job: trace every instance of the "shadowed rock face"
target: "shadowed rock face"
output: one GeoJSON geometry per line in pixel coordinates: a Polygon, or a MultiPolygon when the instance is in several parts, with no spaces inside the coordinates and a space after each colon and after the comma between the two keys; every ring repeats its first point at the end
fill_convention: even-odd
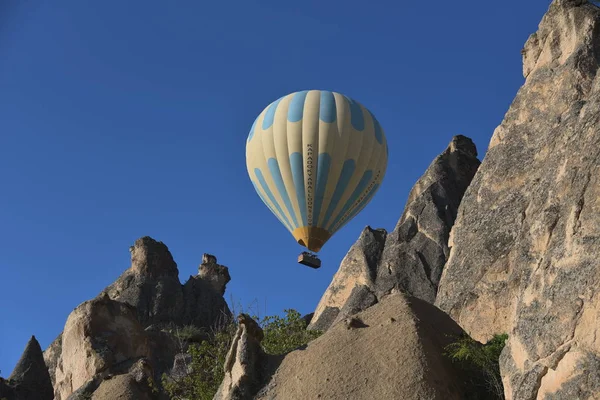
{"type": "Polygon", "coordinates": [[[454,137],[446,150],[435,159],[424,174],[417,182],[410,192],[405,210],[393,232],[387,237],[377,273],[377,295],[381,296],[395,289],[403,290],[430,303],[434,303],[440,277],[449,253],[448,238],[463,196],[480,164],[475,144],[467,137],[460,135],[454,137]]]}
{"type": "Polygon", "coordinates": [[[526,42],[523,52],[523,68],[526,79],[501,124],[495,131],[484,160],[462,201],[450,241],[452,249],[441,279],[436,304],[448,313],[477,340],[486,341],[495,333],[508,332],[509,340],[501,358],[501,368],[507,399],[585,399],[599,396],[598,362],[600,351],[600,326],[597,322],[600,311],[600,263],[600,117],[600,78],[597,74],[600,56],[600,9],[582,0],[556,0],[551,4],[538,29],[526,42]]]}
{"type": "Polygon", "coordinates": [[[105,289],[110,298],[130,304],[136,308],[139,320],[146,327],[151,325],[162,326],[171,324],[180,325],[192,325],[209,328],[219,323],[222,319],[231,318],[231,314],[223,296],[227,282],[231,279],[227,267],[216,264],[216,257],[205,254],[197,276],[193,276],[182,286],[179,280],[177,267],[166,245],[149,237],[144,237],[137,240],[131,248],[131,267],[127,270],[112,284],[105,289]]]}
{"type": "Polygon", "coordinates": [[[367,226],[361,234],[358,240],[351,248],[343,260],[339,269],[318,305],[316,310],[311,318],[309,329],[326,330],[333,324],[343,319],[351,311],[356,312],[372,305],[377,301],[373,293],[375,289],[375,279],[377,271],[377,267],[384,245],[387,232],[382,229],[375,230],[367,226]]]}
{"type": "Polygon", "coordinates": [[[454,137],[446,149],[432,163],[410,192],[406,207],[394,231],[388,235],[384,229],[373,230],[368,226],[343,260],[339,269],[321,300],[312,319],[309,329],[325,330],[346,317],[371,306],[384,296],[394,291],[401,290],[432,303],[435,299],[438,282],[449,253],[447,241],[463,195],[480,163],[474,143],[467,137],[460,135],[454,137]]]}
{"type": "Polygon", "coordinates": [[[184,303],[183,294],[178,275],[178,269],[166,245],[149,237],[142,237],[130,248],[131,258],[131,266],[112,284],[105,289],[110,298],[116,300],[130,304],[136,308],[139,321],[145,326],[153,324],[166,324],[170,321],[177,321],[181,320],[184,303]]]}
{"type": "Polygon", "coordinates": [[[32,336],[27,344],[23,353],[8,380],[2,380],[0,377],[0,398],[8,400],[53,400],[53,389],[48,370],[45,364],[41,348],[35,336],[32,336]]]}

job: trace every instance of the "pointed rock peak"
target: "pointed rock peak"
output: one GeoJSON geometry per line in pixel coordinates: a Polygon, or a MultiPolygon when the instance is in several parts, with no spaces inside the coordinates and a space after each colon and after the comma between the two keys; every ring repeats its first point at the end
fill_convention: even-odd
{"type": "Polygon", "coordinates": [[[32,390],[39,394],[39,399],[52,399],[53,395],[53,390],[49,373],[44,360],[42,350],[39,343],[33,335],[28,342],[22,355],[9,378],[15,385],[21,385],[29,390],[32,390]]]}
{"type": "Polygon", "coordinates": [[[366,226],[361,233],[358,242],[364,242],[368,240],[375,240],[377,243],[382,244],[384,243],[387,235],[387,230],[382,228],[374,229],[369,226],[366,226]]]}
{"type": "Polygon", "coordinates": [[[216,264],[217,262],[217,260],[216,256],[206,253],[204,253],[202,259],[202,264],[216,264]]]}
{"type": "Polygon", "coordinates": [[[476,146],[472,140],[472,139],[462,135],[455,135],[448,146],[447,151],[452,152],[460,151],[469,155],[473,157],[477,157],[478,155],[476,146]]]}
{"type": "Polygon", "coordinates": [[[149,275],[154,277],[161,276],[173,276],[178,277],[178,268],[167,246],[163,243],[155,240],[148,236],[145,236],[135,241],[134,245],[130,247],[131,259],[132,264],[130,269],[134,272],[140,274],[149,275]]]}
{"type": "Polygon", "coordinates": [[[45,370],[45,363],[44,363],[42,350],[36,338],[32,335],[26,346],[26,347],[21,357],[9,378],[9,379],[17,381],[22,381],[28,377],[31,377],[32,366],[37,367],[43,366],[45,370]]]}
{"type": "Polygon", "coordinates": [[[597,33],[600,16],[600,8],[586,0],[554,0],[539,25],[538,30],[529,37],[522,51],[523,59],[523,74],[526,79],[535,71],[548,68],[554,69],[571,61],[575,68],[581,70],[590,69],[590,72],[598,67],[598,62],[590,63],[581,60],[597,57],[600,36],[597,33]]]}

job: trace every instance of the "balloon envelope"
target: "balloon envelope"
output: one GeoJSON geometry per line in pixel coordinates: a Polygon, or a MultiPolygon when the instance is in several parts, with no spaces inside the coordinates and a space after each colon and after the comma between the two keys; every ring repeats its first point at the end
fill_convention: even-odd
{"type": "Polygon", "coordinates": [[[255,120],[248,137],[246,147],[246,162],[249,175],[257,193],[270,210],[292,234],[299,244],[317,253],[328,239],[362,210],[370,201],[380,186],[386,171],[388,151],[384,132],[374,115],[359,103],[339,93],[327,91],[311,90],[292,93],[282,97],[266,107],[255,120]]]}

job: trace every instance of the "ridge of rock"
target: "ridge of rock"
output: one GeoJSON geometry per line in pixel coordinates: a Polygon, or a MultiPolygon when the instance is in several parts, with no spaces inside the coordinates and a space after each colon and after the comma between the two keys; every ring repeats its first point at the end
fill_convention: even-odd
{"type": "Polygon", "coordinates": [[[509,333],[509,339],[501,357],[501,370],[507,399],[519,400],[592,398],[600,394],[600,379],[597,366],[600,359],[600,332],[596,321],[600,311],[600,293],[595,289],[600,283],[600,212],[600,135],[597,130],[600,119],[600,8],[581,0],[555,0],[542,19],[536,32],[529,37],[523,49],[523,71],[526,78],[500,125],[496,128],[483,162],[463,198],[450,240],[451,251],[440,282],[436,304],[451,315],[472,337],[485,342],[497,333],[509,333]]]}
{"type": "Polygon", "coordinates": [[[389,234],[383,229],[374,230],[367,226],[342,261],[338,270],[320,301],[308,329],[325,330],[346,317],[371,306],[393,291],[404,291],[429,302],[434,302],[440,276],[449,252],[447,241],[462,197],[480,163],[478,159],[476,146],[471,139],[462,135],[453,137],[445,150],[435,158],[411,190],[404,211],[393,232],[389,234]]]}

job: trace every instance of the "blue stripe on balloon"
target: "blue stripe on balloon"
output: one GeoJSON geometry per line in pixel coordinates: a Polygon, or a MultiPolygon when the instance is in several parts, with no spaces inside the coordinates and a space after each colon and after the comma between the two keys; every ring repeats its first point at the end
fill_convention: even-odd
{"type": "Polygon", "coordinates": [[[335,232],[355,217],[366,205],[377,191],[379,184],[375,184],[369,193],[365,197],[348,215],[343,221],[338,222],[337,227],[335,224],[333,227],[332,233],[335,232]]]}
{"type": "Polygon", "coordinates": [[[371,111],[368,111],[372,118],[374,125],[374,130],[376,139],[379,144],[382,144],[383,138],[383,134],[381,126],[376,118],[371,111]]]}
{"type": "Polygon", "coordinates": [[[283,98],[284,97],[282,97],[272,103],[271,104],[268,108],[265,114],[262,125],[262,129],[265,130],[271,127],[274,121],[275,115],[278,105],[283,98]]]}
{"type": "Polygon", "coordinates": [[[320,109],[319,116],[321,121],[328,123],[332,123],[336,120],[337,114],[335,98],[333,93],[329,91],[321,91],[320,95],[320,109]]]}
{"type": "Polygon", "coordinates": [[[303,158],[302,154],[298,152],[295,152],[290,155],[290,160],[291,170],[295,187],[298,202],[302,221],[302,226],[308,226],[307,217],[307,209],[305,191],[304,173],[303,162],[303,158]]]}
{"type": "Polygon", "coordinates": [[[269,158],[268,161],[268,166],[272,177],[274,181],[281,198],[282,198],[287,209],[292,218],[294,227],[297,228],[299,227],[296,216],[291,203],[289,196],[285,187],[278,163],[275,158],[269,158]]]}
{"type": "Polygon", "coordinates": [[[367,170],[363,175],[361,179],[353,192],[349,198],[344,205],[342,209],[338,215],[330,225],[325,229],[329,230],[339,222],[343,217],[350,209],[359,198],[370,182],[372,178],[373,174],[373,170],[367,170]]]}
{"type": "Polygon", "coordinates": [[[275,210],[265,198],[262,194],[253,180],[251,180],[256,192],[259,196],[260,198],[263,202],[269,209],[278,219],[289,231],[293,231],[288,221],[283,219],[280,214],[278,214],[275,210]]]}
{"type": "Polygon", "coordinates": [[[260,116],[259,114],[259,117],[256,118],[253,123],[248,136],[247,141],[248,142],[252,139],[254,135],[255,129],[256,124],[260,116]]]}
{"type": "Polygon", "coordinates": [[[364,118],[362,109],[359,103],[350,98],[345,96],[349,104],[351,113],[351,123],[355,130],[360,131],[364,131],[364,118]]]}
{"type": "Polygon", "coordinates": [[[322,227],[326,226],[337,206],[348,185],[351,178],[354,172],[356,164],[353,158],[345,161],[342,169],[340,177],[338,181],[335,189],[330,203],[327,209],[323,222],[322,227]]]}
{"type": "Polygon", "coordinates": [[[255,167],[255,173],[260,183],[262,188],[274,206],[277,211],[276,215],[278,215],[280,220],[284,221],[290,231],[294,231],[287,217],[284,213],[281,207],[275,198],[268,186],[260,169],[255,167]]]}
{"type": "Polygon", "coordinates": [[[331,156],[327,153],[322,153],[318,155],[317,173],[316,186],[314,202],[313,213],[313,226],[317,226],[319,219],[324,198],[328,178],[331,165],[331,156]]]}
{"type": "Polygon", "coordinates": [[[303,115],[305,101],[308,91],[302,91],[295,93],[289,105],[288,110],[288,114],[287,118],[289,122],[297,122],[303,119],[303,115]]]}

